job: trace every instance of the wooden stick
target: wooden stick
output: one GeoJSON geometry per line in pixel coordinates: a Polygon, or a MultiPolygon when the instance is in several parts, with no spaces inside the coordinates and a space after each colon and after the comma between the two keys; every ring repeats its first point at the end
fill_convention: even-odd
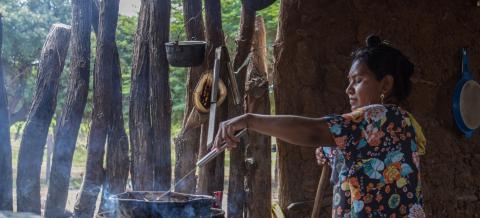
{"type": "Polygon", "coordinates": [[[316,218],[320,217],[320,212],[322,205],[322,201],[324,197],[325,192],[325,188],[326,186],[331,173],[331,169],[329,165],[324,165],[322,168],[322,172],[320,178],[317,190],[313,209],[312,213],[311,218],[316,218]]]}

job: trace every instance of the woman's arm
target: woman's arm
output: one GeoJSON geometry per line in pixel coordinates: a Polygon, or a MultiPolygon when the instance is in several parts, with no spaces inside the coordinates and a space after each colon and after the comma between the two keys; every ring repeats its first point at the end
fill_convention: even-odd
{"type": "Polygon", "coordinates": [[[226,142],[230,147],[234,147],[240,140],[233,135],[237,131],[246,128],[265,135],[273,136],[288,143],[303,146],[316,147],[319,145],[334,145],[334,142],[329,130],[327,123],[321,118],[312,118],[289,115],[269,115],[251,114],[249,113],[244,115],[230,119],[220,124],[215,141],[215,146],[219,147],[221,143],[226,142]]]}

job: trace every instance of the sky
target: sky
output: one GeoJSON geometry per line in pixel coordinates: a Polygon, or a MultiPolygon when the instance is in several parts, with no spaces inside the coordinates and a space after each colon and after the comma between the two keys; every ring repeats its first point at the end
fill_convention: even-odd
{"type": "Polygon", "coordinates": [[[140,6],[140,0],[120,0],[119,11],[119,12],[121,15],[130,16],[136,15],[138,13],[140,6]]]}

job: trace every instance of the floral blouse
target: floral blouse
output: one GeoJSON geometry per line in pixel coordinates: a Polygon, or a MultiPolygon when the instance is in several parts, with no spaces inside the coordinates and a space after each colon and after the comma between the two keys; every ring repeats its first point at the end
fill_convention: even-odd
{"type": "Polygon", "coordinates": [[[327,157],[333,161],[332,166],[334,168],[331,180],[334,184],[332,217],[424,217],[420,178],[418,149],[415,131],[408,113],[399,107],[392,105],[371,105],[356,110],[348,114],[329,116],[325,117],[337,146],[338,154],[332,159],[332,152],[327,157]]]}

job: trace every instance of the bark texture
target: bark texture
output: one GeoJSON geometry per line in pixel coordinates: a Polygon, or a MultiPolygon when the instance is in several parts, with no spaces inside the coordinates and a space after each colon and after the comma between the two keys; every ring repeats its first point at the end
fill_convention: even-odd
{"type": "MultiPolygon", "coordinates": [[[[457,2],[441,0],[434,3],[427,1],[340,1],[308,0],[304,1],[281,1],[281,7],[279,35],[275,45],[275,96],[277,114],[295,114],[320,117],[326,114],[349,112],[348,100],[345,94],[346,75],[351,63],[350,55],[353,49],[364,45],[365,38],[373,32],[390,41],[415,63],[415,71],[412,77],[412,92],[405,107],[414,115],[422,126],[428,141],[426,154],[421,161],[422,179],[425,207],[427,217],[476,217],[480,208],[479,188],[480,178],[476,170],[480,167],[480,137],[477,131],[471,139],[465,139],[456,128],[451,110],[453,91],[461,72],[460,48],[467,46],[470,60],[470,68],[474,78],[478,81],[480,65],[480,55],[478,35],[480,31],[476,1],[457,2]]],[[[289,203],[293,202],[313,199],[320,169],[315,163],[313,149],[304,149],[296,147],[289,147],[281,141],[279,145],[280,165],[280,197],[281,207],[285,210],[289,203]]],[[[304,213],[288,214],[288,217],[297,217],[308,216],[311,210],[304,213]]]]}
{"type": "Polygon", "coordinates": [[[71,52],[70,75],[66,101],[55,134],[54,147],[49,185],[47,196],[45,214],[46,217],[60,217],[64,215],[68,194],[69,185],[72,162],[74,152],[79,129],[87,99],[89,83],[90,69],[90,55],[91,51],[90,46],[91,20],[91,1],[75,0],[72,3],[72,17],[71,52]]]}
{"type": "Polygon", "coordinates": [[[114,100],[113,81],[112,79],[115,71],[120,70],[114,65],[117,61],[116,55],[115,32],[118,18],[119,0],[105,0],[100,2],[100,15],[99,19],[95,69],[94,73],[93,96],[93,107],[91,125],[88,140],[87,165],[80,192],[75,204],[74,213],[74,217],[93,217],[95,209],[97,197],[105,178],[105,170],[103,167],[103,162],[105,151],[105,145],[109,131],[112,118],[112,113],[114,100]]]}
{"type": "Polygon", "coordinates": [[[0,13],[0,210],[6,210],[11,211],[13,210],[12,189],[12,151],[10,137],[10,125],[8,107],[7,93],[5,88],[5,84],[3,72],[2,56],[3,34],[3,25],[2,16],[0,13]]]}
{"type": "MultiPolygon", "coordinates": [[[[245,86],[247,67],[240,68],[247,59],[248,55],[251,51],[252,45],[252,40],[255,29],[255,10],[249,5],[254,2],[251,0],[246,0],[242,2],[242,8],[239,32],[236,41],[237,45],[233,65],[233,70],[240,72],[234,76],[236,76],[237,83],[241,100],[240,105],[235,105],[231,92],[228,96],[229,112],[229,117],[233,117],[238,116],[244,113],[244,102],[245,86]]],[[[246,171],[245,166],[245,143],[249,143],[242,140],[239,144],[237,151],[230,153],[230,169],[228,193],[228,207],[227,209],[229,217],[243,217],[244,211],[244,207],[246,206],[245,179],[245,175],[246,171]]]]}
{"type": "Polygon", "coordinates": [[[113,91],[112,106],[112,119],[109,127],[107,139],[106,168],[106,176],[102,192],[102,199],[99,212],[112,211],[115,205],[110,199],[110,196],[124,192],[126,188],[129,170],[129,160],[128,153],[129,149],[128,138],[124,126],[122,103],[121,74],[120,61],[117,47],[115,45],[114,54],[114,61],[112,71],[113,91]]]}
{"type": "MultiPolygon", "coordinates": [[[[249,130],[249,141],[246,150],[246,177],[247,217],[258,218],[271,216],[272,206],[271,186],[272,182],[271,167],[271,137],[259,134],[249,130]]],[[[246,111],[249,113],[266,114],[270,114],[270,107],[266,61],[266,48],[265,25],[262,17],[258,16],[255,21],[255,34],[253,38],[253,42],[252,61],[249,66],[247,75],[246,90],[246,111]]]]}
{"type": "Polygon", "coordinates": [[[64,66],[68,48],[70,35],[70,26],[62,24],[54,24],[51,29],[48,35],[40,56],[39,69],[32,105],[25,126],[20,146],[18,162],[18,172],[16,181],[17,187],[17,211],[22,212],[30,212],[40,214],[41,210],[40,193],[40,175],[43,156],[47,134],[56,105],[59,78],[64,66]]]}
{"type": "MultiPolygon", "coordinates": [[[[201,66],[189,68],[187,78],[187,89],[185,98],[184,117],[182,129],[180,133],[175,139],[175,150],[176,154],[175,171],[175,184],[194,167],[199,153],[200,137],[201,128],[187,128],[186,124],[191,112],[194,112],[193,101],[193,92],[202,74],[205,70],[205,61],[201,66]]],[[[202,0],[183,0],[183,6],[184,18],[186,35],[189,40],[205,40],[203,16],[202,15],[202,0]]],[[[185,183],[180,184],[176,187],[176,191],[184,193],[196,193],[197,177],[193,174],[185,179],[185,183]]]]}
{"type": "MultiPolygon", "coordinates": [[[[225,41],[222,28],[221,15],[221,4],[219,0],[205,0],[206,22],[206,30],[208,46],[207,47],[207,69],[208,69],[213,71],[215,55],[215,49],[220,46],[225,46],[225,41]]],[[[203,183],[199,185],[199,193],[211,194],[215,191],[223,191],[224,185],[224,153],[223,153],[204,167],[204,174],[200,175],[204,177],[198,180],[203,183]]],[[[228,53],[224,47],[222,50],[222,57],[221,64],[222,62],[220,77],[223,81],[227,81],[228,75],[228,67],[225,65],[228,61],[228,53]]],[[[217,108],[216,123],[217,128],[219,121],[226,120],[228,111],[228,104],[222,104],[217,108]]],[[[207,128],[206,124],[203,128],[207,128]]]]}
{"type": "MultiPolygon", "coordinates": [[[[186,35],[188,40],[198,40],[200,41],[205,40],[205,29],[202,10],[202,0],[183,0],[183,8],[185,28],[186,35]]],[[[193,93],[197,83],[199,80],[202,74],[206,69],[205,60],[202,65],[195,67],[189,68],[187,78],[187,92],[185,98],[185,105],[183,125],[185,125],[190,112],[193,107],[193,93]]],[[[192,146],[196,146],[198,151],[198,141],[190,145],[192,146]]],[[[200,133],[200,129],[197,129],[195,134],[198,137],[200,133]]]]}
{"type": "Polygon", "coordinates": [[[151,138],[152,136],[150,120],[149,95],[149,75],[150,71],[149,46],[149,27],[150,23],[149,6],[149,1],[142,0],[141,5],[138,22],[137,31],[135,36],[132,73],[132,82],[129,115],[130,142],[132,149],[132,162],[131,170],[133,190],[153,190],[154,175],[153,170],[153,151],[151,138]]]}
{"type": "Polygon", "coordinates": [[[154,155],[153,159],[154,163],[154,190],[161,190],[165,191],[170,189],[172,175],[171,166],[171,142],[170,138],[171,132],[171,115],[172,105],[169,81],[169,66],[166,57],[165,43],[169,41],[170,14],[171,6],[170,0],[152,0],[150,7],[150,39],[149,43],[150,67],[149,83],[150,91],[150,116],[152,128],[152,143],[154,155]]]}
{"type": "Polygon", "coordinates": [[[146,0],[142,1],[135,40],[130,107],[130,137],[132,148],[132,178],[134,190],[169,190],[171,183],[170,133],[171,117],[171,98],[169,84],[168,65],[164,45],[169,38],[170,1],[146,0]]]}

